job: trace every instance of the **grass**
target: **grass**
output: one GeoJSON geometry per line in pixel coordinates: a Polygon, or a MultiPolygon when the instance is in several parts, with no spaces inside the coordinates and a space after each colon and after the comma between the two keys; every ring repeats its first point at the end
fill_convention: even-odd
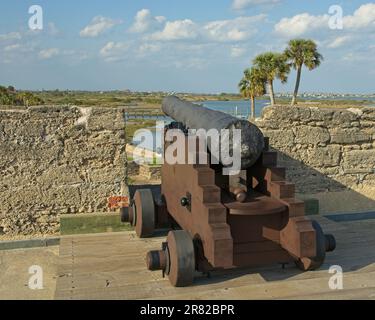
{"type": "MultiPolygon", "coordinates": [[[[139,92],[117,91],[96,92],[80,91],[72,91],[68,90],[64,91],[54,90],[56,91],[41,91],[33,92],[33,94],[43,100],[45,104],[67,104],[83,106],[87,105],[94,106],[104,106],[113,107],[120,106],[139,107],[154,108],[160,108],[162,100],[167,94],[162,92],[139,92]]],[[[229,94],[223,93],[218,95],[212,94],[187,94],[181,93],[179,94],[175,94],[182,98],[191,101],[220,100],[238,100],[243,98],[238,94],[229,94]]]]}
{"type": "Polygon", "coordinates": [[[119,214],[87,214],[65,215],[60,216],[60,234],[63,235],[84,234],[97,233],[114,232],[127,231],[132,230],[132,227],[128,224],[121,223],[119,214]]]}
{"type": "Polygon", "coordinates": [[[136,131],[141,129],[148,128],[155,126],[155,121],[153,120],[131,120],[133,121],[128,121],[126,125],[126,133],[127,141],[130,142],[133,138],[136,131]]]}

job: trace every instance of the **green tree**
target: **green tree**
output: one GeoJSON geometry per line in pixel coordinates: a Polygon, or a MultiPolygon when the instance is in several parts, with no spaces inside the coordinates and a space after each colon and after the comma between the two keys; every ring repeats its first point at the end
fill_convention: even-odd
{"type": "Polygon", "coordinates": [[[297,70],[297,75],[294,93],[291,104],[293,107],[297,102],[297,97],[300,84],[302,68],[304,64],[310,71],[318,67],[321,63],[324,57],[318,52],[316,43],[312,40],[300,39],[295,39],[290,41],[284,53],[288,60],[290,66],[297,70]]]}
{"type": "Polygon", "coordinates": [[[44,101],[36,95],[30,92],[24,91],[26,92],[20,92],[16,94],[16,104],[18,105],[22,105],[27,107],[33,105],[40,105],[44,103],[44,101]]]}
{"type": "Polygon", "coordinates": [[[290,67],[287,63],[287,59],[285,55],[280,53],[271,52],[267,52],[259,55],[253,60],[254,67],[258,68],[262,75],[266,80],[271,101],[271,105],[275,105],[275,99],[273,83],[275,79],[279,79],[283,83],[287,83],[288,75],[290,71],[290,67]]]}
{"type": "Polygon", "coordinates": [[[250,98],[251,104],[249,121],[250,120],[255,118],[255,98],[262,95],[266,93],[265,85],[266,81],[265,77],[263,75],[260,70],[253,67],[254,68],[249,68],[244,71],[244,75],[238,85],[240,92],[244,98],[250,98]]]}
{"type": "Polygon", "coordinates": [[[0,86],[0,105],[10,105],[15,104],[14,94],[11,93],[6,87],[0,86]]]}
{"type": "Polygon", "coordinates": [[[7,88],[3,86],[0,86],[0,105],[11,105],[15,106],[24,105],[26,106],[31,105],[39,105],[44,104],[44,101],[37,95],[31,92],[25,91],[16,91],[14,87],[10,86],[7,88]]]}

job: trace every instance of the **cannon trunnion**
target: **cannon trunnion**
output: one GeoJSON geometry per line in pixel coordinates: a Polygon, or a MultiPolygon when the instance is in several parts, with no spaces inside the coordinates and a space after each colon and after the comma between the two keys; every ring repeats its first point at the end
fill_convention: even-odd
{"type": "MultiPolygon", "coordinates": [[[[141,237],[152,236],[155,227],[167,227],[171,230],[162,248],[147,253],[147,266],[149,270],[161,270],[169,279],[173,286],[187,286],[193,283],[194,275],[197,271],[207,273],[213,270],[239,268],[279,263],[284,264],[293,262],[303,271],[318,269],[324,261],[326,253],[335,249],[335,238],[331,235],[325,235],[317,222],[305,217],[304,202],[295,199],[295,185],[285,180],[285,169],[277,166],[277,153],[269,150],[268,139],[265,137],[262,151],[255,163],[233,176],[223,176],[221,165],[203,164],[163,164],[162,171],[161,198],[156,201],[152,200],[151,190],[137,190],[128,213],[123,220],[134,223],[137,234],[141,237]]],[[[165,141],[165,148],[171,142],[165,141]]]]}

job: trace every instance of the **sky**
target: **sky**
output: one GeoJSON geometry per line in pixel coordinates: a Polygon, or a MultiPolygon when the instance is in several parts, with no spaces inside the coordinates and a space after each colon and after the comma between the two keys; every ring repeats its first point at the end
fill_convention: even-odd
{"type": "MultiPolygon", "coordinates": [[[[1,0],[0,15],[0,85],[12,85],[20,89],[39,90],[43,89],[100,90],[169,91],[206,93],[237,92],[237,85],[242,76],[244,69],[250,67],[255,56],[266,51],[282,52],[290,39],[298,38],[314,39],[325,60],[318,69],[311,71],[303,70],[300,92],[375,93],[375,2],[355,0],[340,1],[302,0],[108,0],[67,0],[63,1],[47,0],[1,0]],[[37,4],[43,12],[33,10],[29,14],[29,8],[37,4]]],[[[296,75],[292,69],[287,84],[275,83],[276,92],[289,92],[293,90],[296,75]]]]}

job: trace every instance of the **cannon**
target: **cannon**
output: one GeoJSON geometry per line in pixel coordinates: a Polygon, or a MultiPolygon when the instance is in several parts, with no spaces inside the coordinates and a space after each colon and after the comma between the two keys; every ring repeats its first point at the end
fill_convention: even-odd
{"type": "MultiPolygon", "coordinates": [[[[245,169],[253,165],[260,155],[264,147],[263,133],[256,126],[248,121],[239,119],[225,113],[197,106],[197,105],[181,100],[173,95],[164,99],[162,105],[163,112],[183,126],[183,128],[199,130],[199,129],[203,129],[207,132],[212,129],[221,132],[226,129],[230,132],[231,130],[236,129],[241,130],[241,139],[239,147],[241,162],[241,167],[245,169]]],[[[221,150],[225,153],[233,153],[233,142],[227,145],[223,143],[220,147],[230,150],[221,150]]],[[[207,144],[209,149],[211,149],[210,138],[209,136],[207,144]]]]}
{"type": "MultiPolygon", "coordinates": [[[[210,160],[211,152],[207,148],[206,163],[190,163],[163,164],[160,196],[156,199],[150,189],[140,189],[135,192],[128,211],[123,213],[123,220],[133,223],[138,237],[152,237],[155,229],[165,227],[170,229],[166,240],[160,249],[148,252],[146,256],[147,268],[153,271],[159,270],[168,277],[172,285],[178,287],[192,285],[196,272],[207,274],[214,270],[220,270],[277,264],[295,263],[297,267],[304,271],[317,269],[323,264],[327,252],[333,251],[336,246],[334,235],[324,234],[318,222],[311,220],[305,216],[304,202],[295,198],[295,184],[286,181],[286,169],[277,165],[277,152],[270,150],[269,141],[254,124],[217,111],[210,110],[174,97],[168,97],[163,100],[162,108],[165,113],[176,121],[166,127],[164,132],[165,150],[174,142],[166,139],[168,130],[179,127],[184,134],[186,144],[195,137],[190,135],[188,129],[206,129],[241,128],[241,142],[236,145],[240,147],[241,165],[237,174],[223,175],[223,163],[212,164],[210,160]]],[[[186,149],[186,153],[199,153],[197,149],[186,149]]],[[[228,147],[233,148],[234,142],[228,147]]]]}

